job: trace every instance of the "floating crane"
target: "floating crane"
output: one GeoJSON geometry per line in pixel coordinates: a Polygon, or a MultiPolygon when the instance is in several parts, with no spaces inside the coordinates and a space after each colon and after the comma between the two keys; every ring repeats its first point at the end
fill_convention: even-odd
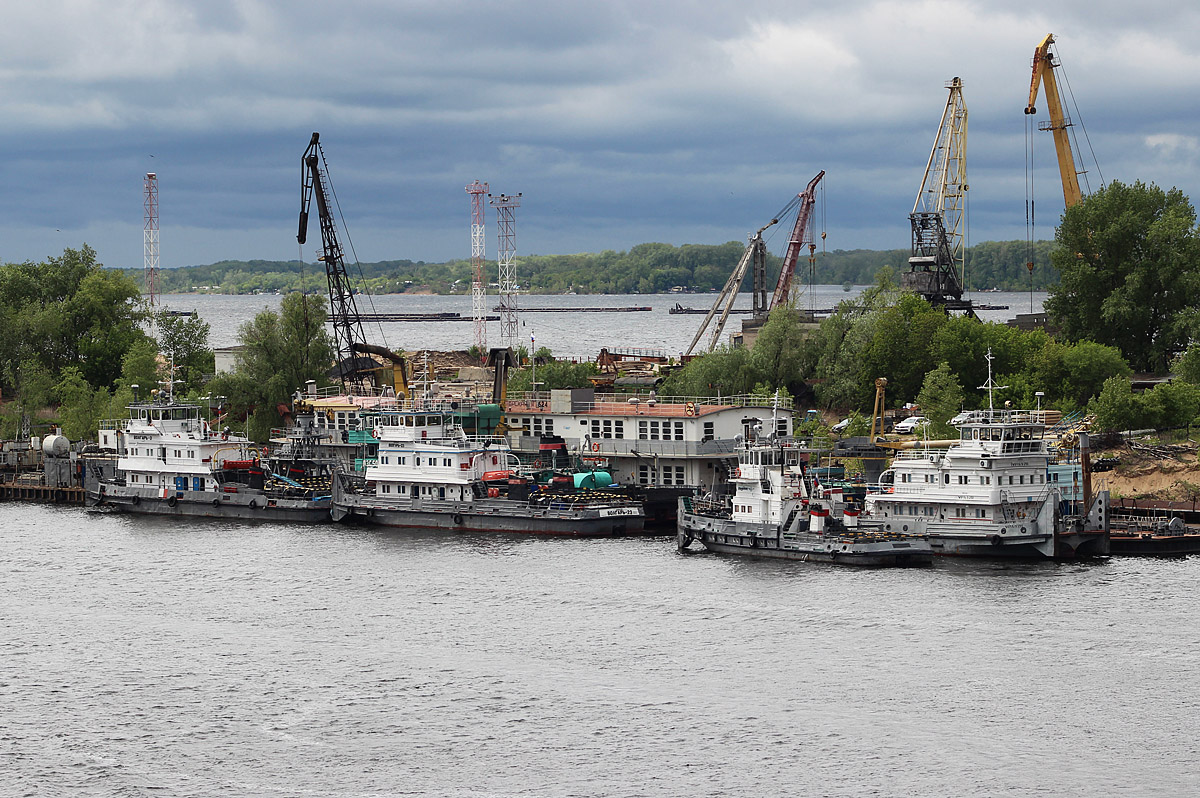
{"type": "Polygon", "coordinates": [[[327,276],[332,323],[337,350],[339,375],[345,389],[352,393],[361,393],[366,387],[366,375],[372,374],[377,387],[381,383],[388,383],[400,397],[408,397],[407,363],[403,357],[383,347],[367,343],[344,262],[344,253],[339,241],[326,187],[328,169],[318,135],[315,131],[302,158],[302,193],[297,240],[302,245],[306,243],[311,201],[316,198],[323,250],[319,260],[324,263],[327,276]],[[391,361],[391,375],[382,379],[380,373],[387,368],[370,358],[371,353],[391,361]],[[371,363],[359,360],[360,355],[371,363]]]}
{"type": "Polygon", "coordinates": [[[778,305],[787,303],[789,299],[792,279],[801,249],[807,244],[810,250],[810,261],[814,258],[816,246],[812,229],[812,212],[815,205],[815,193],[817,186],[826,173],[822,170],[811,180],[805,190],[797,198],[800,205],[774,293],[768,311],[778,305]]]}
{"type": "MultiPolygon", "coordinates": [[[[700,341],[717,311],[721,309],[721,313],[707,345],[706,352],[712,352],[716,346],[737,296],[738,290],[749,266],[753,260],[760,258],[765,262],[766,247],[762,239],[762,233],[771,226],[777,223],[779,219],[775,218],[755,232],[750,238],[744,253],[702,322],[685,354],[691,355],[700,341]]],[[[756,304],[759,297],[756,292],[756,304]]]]}
{"type": "Polygon", "coordinates": [[[962,300],[965,251],[963,239],[965,197],[968,189],[966,170],[967,109],[962,94],[963,81],[957,76],[946,84],[949,94],[920,188],[910,216],[912,243],[909,271],[901,275],[901,286],[920,295],[932,304],[943,306],[947,310],[965,310],[972,314],[971,302],[962,300]]]}
{"type": "Polygon", "coordinates": [[[302,193],[297,240],[302,245],[306,243],[310,208],[314,195],[317,203],[323,252],[319,259],[324,263],[327,276],[331,310],[331,318],[337,350],[340,377],[346,389],[363,388],[363,373],[353,366],[355,355],[354,344],[365,342],[361,321],[345,266],[343,251],[338,239],[323,176],[328,171],[318,133],[314,132],[302,159],[302,193]]]}
{"type": "Polygon", "coordinates": [[[1055,146],[1066,208],[1072,207],[1083,199],[1078,177],[1086,171],[1077,167],[1067,130],[1074,124],[1069,116],[1065,115],[1063,96],[1053,71],[1062,65],[1050,48],[1055,40],[1053,34],[1048,34],[1035,50],[1032,65],[1032,74],[1028,102],[1025,111],[1026,116],[1036,114],[1036,102],[1040,85],[1045,83],[1045,94],[1050,118],[1048,122],[1039,123],[1039,129],[1051,131],[1055,146]]]}
{"type": "Polygon", "coordinates": [[[703,337],[710,323],[720,310],[720,315],[710,336],[706,352],[713,352],[718,342],[748,268],[754,267],[753,315],[757,318],[765,317],[773,307],[788,300],[792,278],[799,253],[806,242],[810,248],[810,258],[815,249],[811,227],[816,187],[826,173],[822,170],[810,182],[804,192],[800,193],[772,219],[753,234],[741,258],[702,322],[685,354],[690,356],[703,337]],[[762,237],[763,232],[775,224],[798,204],[799,208],[776,288],[768,305],[766,301],[765,280],[766,246],[762,237]]]}

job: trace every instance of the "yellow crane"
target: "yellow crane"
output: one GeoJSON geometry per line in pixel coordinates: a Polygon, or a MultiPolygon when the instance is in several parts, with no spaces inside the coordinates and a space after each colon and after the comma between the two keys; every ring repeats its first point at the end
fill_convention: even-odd
{"type": "Polygon", "coordinates": [[[1053,34],[1048,34],[1038,46],[1034,52],[1030,90],[1025,114],[1030,115],[1036,114],[1036,102],[1039,88],[1044,82],[1046,99],[1050,117],[1049,122],[1039,123],[1039,129],[1051,131],[1057,155],[1066,208],[1072,207],[1082,199],[1078,176],[1083,171],[1077,168],[1067,130],[1073,124],[1069,116],[1064,113],[1063,97],[1053,70],[1061,65],[1050,48],[1055,40],[1053,34]]]}

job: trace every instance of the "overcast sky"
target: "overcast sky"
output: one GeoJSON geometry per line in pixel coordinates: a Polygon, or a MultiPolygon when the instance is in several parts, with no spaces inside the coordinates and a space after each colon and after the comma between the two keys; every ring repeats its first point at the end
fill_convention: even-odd
{"type": "MultiPolygon", "coordinates": [[[[139,267],[143,264],[143,175],[154,170],[160,186],[161,265],[171,267],[234,259],[314,259],[320,242],[315,223],[303,253],[296,242],[301,154],[317,130],[358,260],[470,258],[468,183],[488,181],[494,193],[523,194],[516,232],[517,255],[622,250],[641,242],[714,243],[741,239],[768,220],[822,168],[828,172],[817,218],[831,249],[907,247],[908,221],[952,77],[961,76],[969,115],[969,241],[1026,238],[1025,108],[1033,49],[1051,32],[1104,179],[1151,181],[1196,196],[1200,145],[1196,132],[1200,12],[1178,2],[866,2],[740,1],[582,2],[341,0],[337,2],[43,0],[7,4],[0,34],[2,170],[0,260],[39,260],[88,242],[108,266],[139,267]]],[[[1050,238],[1063,205],[1050,135],[1035,135],[1036,237],[1050,238]]],[[[495,215],[488,209],[487,256],[496,255],[495,215]]],[[[786,236],[777,233],[770,246],[780,253],[786,236]]]]}

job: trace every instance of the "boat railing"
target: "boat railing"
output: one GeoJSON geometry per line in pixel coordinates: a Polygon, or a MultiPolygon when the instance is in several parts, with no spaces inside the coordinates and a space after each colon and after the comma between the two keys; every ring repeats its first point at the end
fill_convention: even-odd
{"type": "Polygon", "coordinates": [[[562,410],[552,391],[531,391],[508,394],[508,403],[528,406],[553,412],[571,413],[592,410],[611,410],[617,407],[646,407],[679,406],[686,410],[689,405],[693,407],[756,407],[792,410],[794,405],[790,396],[766,396],[755,394],[744,394],[714,397],[710,396],[663,396],[652,393],[595,393],[590,401],[573,401],[565,398],[562,410]]]}
{"type": "MultiPolygon", "coordinates": [[[[737,443],[731,439],[701,441],[658,441],[610,438],[591,438],[586,442],[589,455],[608,457],[617,456],[640,457],[687,457],[691,456],[718,457],[723,456],[734,457],[737,452],[737,443]]],[[[539,436],[522,435],[511,438],[514,448],[523,453],[538,451],[539,436]]],[[[579,444],[583,452],[582,441],[577,444],[568,438],[567,444],[570,449],[579,444]]]]}

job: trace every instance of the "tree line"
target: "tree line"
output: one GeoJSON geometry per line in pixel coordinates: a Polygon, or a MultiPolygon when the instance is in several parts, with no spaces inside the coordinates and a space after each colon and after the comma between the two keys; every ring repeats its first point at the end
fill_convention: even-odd
{"type": "MultiPolygon", "coordinates": [[[[744,252],[745,244],[733,241],[717,245],[645,243],[620,252],[609,250],[598,253],[517,256],[514,260],[515,277],[522,288],[534,293],[641,294],[664,293],[678,285],[701,293],[721,290],[744,252]]],[[[326,277],[323,265],[298,261],[232,261],[162,270],[158,274],[158,289],[164,293],[210,292],[240,294],[324,290],[326,277]]],[[[1025,242],[983,242],[968,250],[965,284],[968,289],[1045,290],[1058,281],[1049,259],[1052,242],[1040,241],[1030,246],[1025,242]],[[1027,262],[1035,263],[1031,274],[1027,262]]],[[[443,294],[470,293],[472,276],[470,261],[465,259],[439,263],[405,260],[393,260],[349,265],[349,270],[361,289],[373,294],[401,293],[418,289],[443,294]]],[[[906,268],[909,250],[857,250],[817,252],[814,272],[817,283],[868,285],[882,267],[899,271],[906,268]]],[[[769,254],[767,262],[768,281],[773,286],[782,263],[780,257],[769,254]]],[[[484,273],[492,278],[496,273],[496,262],[488,262],[484,273]]],[[[741,289],[752,290],[752,277],[748,274],[741,289]]],[[[127,270],[130,279],[141,280],[141,271],[127,270]]],[[[808,262],[804,257],[797,269],[807,275],[808,262]]]]}

